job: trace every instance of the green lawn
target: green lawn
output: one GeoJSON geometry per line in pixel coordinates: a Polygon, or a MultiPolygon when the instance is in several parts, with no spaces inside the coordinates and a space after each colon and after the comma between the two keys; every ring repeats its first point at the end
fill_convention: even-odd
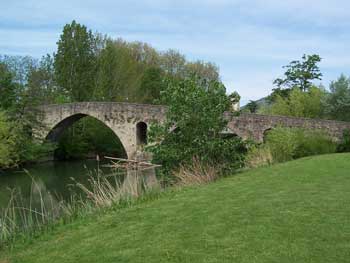
{"type": "Polygon", "coordinates": [[[102,216],[78,221],[59,228],[52,233],[43,235],[29,244],[18,244],[12,252],[7,254],[8,259],[0,262],[21,262],[25,263],[56,262],[177,262],[279,262],[350,262],[350,154],[335,154],[302,159],[284,164],[249,171],[205,186],[168,193],[156,200],[141,203],[129,208],[109,212],[102,216]]]}

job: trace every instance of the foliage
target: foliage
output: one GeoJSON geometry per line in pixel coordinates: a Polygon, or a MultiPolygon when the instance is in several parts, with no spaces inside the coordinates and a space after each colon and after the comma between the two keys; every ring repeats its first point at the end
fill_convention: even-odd
{"type": "Polygon", "coordinates": [[[273,105],[268,106],[261,110],[264,113],[275,115],[289,116],[296,117],[319,118],[323,117],[324,111],[324,106],[323,102],[325,98],[325,91],[319,88],[315,87],[310,87],[307,92],[302,92],[300,89],[294,88],[291,90],[289,96],[285,98],[279,95],[276,96],[273,105]]]}
{"type": "Polygon", "coordinates": [[[19,158],[18,154],[16,150],[16,136],[14,132],[13,133],[14,127],[14,123],[10,121],[9,121],[4,112],[0,111],[0,167],[7,168],[12,166],[16,163],[19,158]]]}
{"type": "Polygon", "coordinates": [[[332,153],[336,152],[337,145],[328,135],[321,131],[306,130],[298,128],[287,128],[277,127],[267,133],[265,141],[268,148],[270,149],[274,162],[283,162],[302,157],[321,154],[332,153]]]}
{"type": "Polygon", "coordinates": [[[55,59],[54,63],[57,81],[59,85],[69,92],[73,101],[89,101],[94,87],[95,63],[96,58],[94,52],[94,48],[95,40],[92,32],[87,30],[86,26],[76,23],[73,19],[72,23],[64,26],[63,32],[58,43],[57,53],[55,55],[55,59]]]}
{"type": "Polygon", "coordinates": [[[178,170],[174,171],[173,176],[176,182],[176,185],[181,187],[188,186],[200,185],[209,183],[219,179],[220,174],[219,173],[219,169],[210,165],[201,163],[197,158],[193,158],[192,164],[185,166],[181,165],[178,170]]]}
{"type": "Polygon", "coordinates": [[[344,121],[350,121],[350,78],[348,78],[344,75],[342,75],[335,81],[331,82],[330,87],[330,92],[327,96],[325,103],[325,107],[327,116],[333,119],[344,121]]]}
{"type": "Polygon", "coordinates": [[[187,164],[191,162],[193,157],[198,157],[200,162],[207,163],[217,166],[223,165],[229,168],[236,168],[241,166],[245,149],[244,145],[238,138],[222,139],[221,132],[227,124],[223,117],[224,111],[229,109],[230,105],[230,101],[225,92],[225,88],[220,82],[212,81],[209,82],[193,77],[177,82],[169,81],[166,89],[161,95],[162,103],[168,105],[166,120],[163,125],[153,125],[149,133],[150,141],[155,144],[148,148],[154,155],[154,162],[162,164],[164,173],[168,173],[181,164],[187,164]]]}
{"type": "Polygon", "coordinates": [[[94,91],[94,95],[97,100],[108,101],[136,101],[138,96],[137,92],[139,87],[142,74],[142,66],[134,58],[133,50],[129,47],[127,43],[121,40],[113,41],[107,39],[105,47],[101,51],[97,60],[97,71],[96,90],[94,91]]]}
{"type": "Polygon", "coordinates": [[[304,92],[309,90],[313,86],[312,81],[316,79],[321,80],[322,75],[317,64],[321,61],[320,55],[306,55],[304,54],[301,61],[293,61],[288,65],[283,67],[287,69],[284,74],[284,78],[277,78],[274,82],[278,88],[297,88],[304,92]]]}
{"type": "Polygon", "coordinates": [[[155,104],[159,101],[160,97],[160,92],[165,89],[165,83],[163,78],[161,69],[158,67],[148,67],[150,68],[146,69],[142,77],[140,87],[140,91],[142,95],[142,97],[141,101],[144,103],[155,104]]]}
{"type": "Polygon", "coordinates": [[[250,100],[250,102],[246,104],[248,105],[244,106],[247,108],[250,113],[257,113],[259,106],[257,102],[255,101],[250,100]]]}
{"type": "Polygon", "coordinates": [[[273,163],[273,159],[270,148],[265,144],[261,145],[252,145],[252,146],[248,148],[248,151],[245,160],[245,167],[250,168],[256,168],[261,166],[265,166],[269,165],[273,163]]]}
{"type": "Polygon", "coordinates": [[[0,95],[1,93],[0,100],[0,109],[8,109],[14,106],[15,103],[17,99],[17,95],[18,91],[17,89],[17,85],[14,81],[14,77],[12,73],[10,71],[5,63],[0,62],[0,95]]]}
{"type": "Polygon", "coordinates": [[[350,130],[345,130],[343,133],[343,137],[340,143],[339,143],[337,151],[340,152],[350,152],[350,130]]]}
{"type": "Polygon", "coordinates": [[[33,105],[63,103],[69,101],[68,92],[59,86],[56,82],[55,77],[54,58],[48,54],[42,57],[37,67],[33,67],[28,73],[28,81],[26,87],[26,91],[25,95],[31,100],[30,104],[33,105]]]}
{"type": "Polygon", "coordinates": [[[274,162],[283,162],[291,160],[294,158],[298,144],[297,140],[298,136],[295,129],[283,128],[279,127],[269,131],[266,135],[265,142],[271,152],[272,157],[274,162]]]}

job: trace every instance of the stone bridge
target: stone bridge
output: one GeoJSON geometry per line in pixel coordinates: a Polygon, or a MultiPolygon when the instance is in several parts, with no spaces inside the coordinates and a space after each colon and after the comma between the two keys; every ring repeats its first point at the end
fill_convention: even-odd
{"type": "MultiPolygon", "coordinates": [[[[102,122],[113,131],[122,143],[127,154],[128,158],[134,158],[139,148],[147,142],[147,129],[152,122],[164,122],[167,107],[159,105],[150,105],[127,103],[105,102],[81,102],[77,103],[54,105],[49,105],[41,106],[42,119],[45,129],[41,131],[41,137],[53,141],[57,141],[65,129],[83,117],[90,116],[102,122]]],[[[265,132],[277,126],[292,127],[302,127],[302,128],[323,130],[327,132],[335,139],[341,139],[344,129],[350,129],[350,123],[334,121],[287,117],[281,116],[274,116],[251,114],[243,114],[236,116],[227,112],[224,117],[229,121],[225,132],[245,139],[252,139],[259,142],[263,141],[265,132]]]]}

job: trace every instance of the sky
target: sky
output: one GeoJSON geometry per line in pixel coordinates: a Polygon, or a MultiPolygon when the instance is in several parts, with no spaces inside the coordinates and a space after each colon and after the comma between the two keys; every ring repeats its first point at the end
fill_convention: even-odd
{"type": "Polygon", "coordinates": [[[327,87],[331,81],[337,79],[341,73],[350,76],[350,36],[349,32],[350,20],[349,14],[350,1],[344,0],[325,1],[321,0],[252,0],[248,1],[234,0],[178,0],[174,1],[160,0],[101,0],[97,1],[85,0],[62,0],[58,1],[42,0],[0,0],[0,54],[15,55],[28,55],[39,58],[45,54],[54,52],[63,27],[74,19],[91,29],[114,38],[122,38],[129,41],[140,41],[149,43],[158,50],[164,51],[170,48],[178,50],[185,55],[188,60],[198,60],[211,61],[219,67],[222,80],[229,92],[237,91],[242,97],[242,105],[251,100],[256,100],[269,94],[273,87],[272,81],[283,74],[283,66],[294,60],[300,59],[303,54],[318,54],[323,58],[320,67],[323,74],[322,84],[327,87]]]}

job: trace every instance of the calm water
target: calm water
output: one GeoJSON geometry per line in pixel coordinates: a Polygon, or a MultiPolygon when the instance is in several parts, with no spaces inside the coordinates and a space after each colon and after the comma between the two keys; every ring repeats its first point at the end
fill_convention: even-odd
{"type": "MultiPolygon", "coordinates": [[[[88,185],[89,174],[97,175],[97,162],[94,160],[83,160],[85,161],[57,162],[49,162],[26,167],[24,170],[0,172],[0,211],[8,204],[11,194],[11,189],[20,189],[22,197],[28,203],[30,199],[35,204],[39,201],[35,199],[40,199],[39,189],[45,200],[49,196],[57,200],[64,199],[68,201],[73,193],[80,193],[80,190],[75,186],[76,182],[83,183],[84,185],[88,185]],[[32,192],[32,179],[34,179],[36,184],[32,192]]],[[[111,173],[110,169],[101,167],[105,176],[111,173]]]]}

